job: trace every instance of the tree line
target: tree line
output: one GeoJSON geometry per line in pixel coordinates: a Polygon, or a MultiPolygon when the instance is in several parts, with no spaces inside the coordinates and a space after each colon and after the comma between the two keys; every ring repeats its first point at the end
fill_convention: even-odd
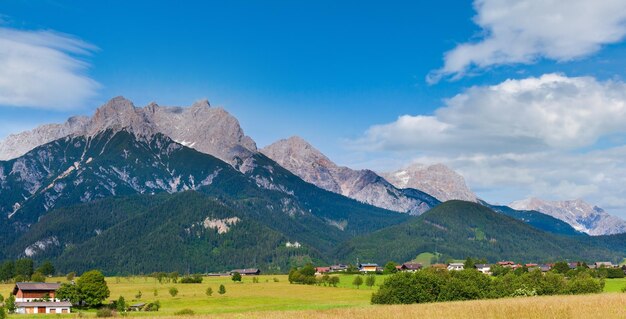
{"type": "Polygon", "coordinates": [[[581,271],[570,277],[552,270],[544,274],[539,270],[515,273],[509,272],[499,275],[493,278],[474,269],[467,269],[459,271],[449,271],[445,269],[428,268],[414,273],[402,272],[394,274],[387,278],[378,291],[372,295],[371,302],[375,304],[405,304],[462,300],[490,299],[520,296],[551,295],[597,293],[602,292],[604,287],[604,279],[593,278],[588,272],[581,271]]]}

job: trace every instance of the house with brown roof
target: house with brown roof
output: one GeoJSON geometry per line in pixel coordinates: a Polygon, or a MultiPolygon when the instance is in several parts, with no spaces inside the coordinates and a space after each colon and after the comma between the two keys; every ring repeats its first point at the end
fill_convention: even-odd
{"type": "Polygon", "coordinates": [[[56,296],[56,291],[61,285],[57,283],[35,283],[17,282],[11,294],[15,296],[16,313],[23,314],[33,314],[37,313],[48,314],[59,314],[70,313],[72,304],[69,302],[59,300],[56,296]]]}
{"type": "Polygon", "coordinates": [[[421,263],[417,263],[407,262],[408,263],[403,263],[403,264],[399,266],[399,270],[402,271],[415,272],[421,269],[422,268],[422,264],[421,263]]]}
{"type": "Polygon", "coordinates": [[[329,273],[331,269],[330,267],[315,267],[316,273],[318,275],[329,273]]]}

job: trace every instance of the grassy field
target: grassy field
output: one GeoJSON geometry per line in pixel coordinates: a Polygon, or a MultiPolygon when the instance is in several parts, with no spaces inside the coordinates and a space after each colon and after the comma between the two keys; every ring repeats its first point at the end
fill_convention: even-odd
{"type": "MultiPolygon", "coordinates": [[[[594,318],[601,314],[606,318],[626,318],[626,294],[618,293],[609,293],[585,296],[561,296],[447,303],[401,306],[374,306],[370,304],[370,296],[377,287],[371,288],[364,285],[357,289],[351,284],[356,275],[342,275],[339,287],[328,287],[296,285],[289,284],[285,275],[269,276],[259,276],[259,283],[252,283],[252,277],[243,277],[243,283],[233,283],[229,277],[205,277],[203,284],[179,284],[167,283],[159,284],[155,279],[146,277],[116,278],[106,278],[112,295],[109,299],[117,299],[121,294],[128,303],[160,301],[162,306],[159,312],[148,313],[144,312],[133,313],[129,316],[158,316],[173,317],[175,312],[187,308],[192,309],[198,318],[210,316],[214,318],[334,318],[339,317],[362,318],[397,318],[398,312],[411,318],[418,314],[422,317],[455,317],[455,314],[473,314],[463,318],[504,318],[504,314],[513,311],[523,318],[594,318]],[[171,297],[168,291],[170,287],[175,287],[180,291],[176,297],[171,297]],[[227,291],[225,295],[219,295],[217,291],[220,284],[224,284],[227,291]],[[205,294],[207,287],[211,287],[214,292],[210,297],[205,294]],[[592,313],[580,308],[587,306],[598,310],[592,313]],[[136,300],[135,296],[140,290],[142,294],[141,300],[136,300]]],[[[625,279],[607,280],[605,292],[618,292],[626,283],[625,279]]],[[[1,284],[0,293],[6,297],[14,286],[9,284],[1,284]]],[[[385,276],[377,276],[376,286],[382,284],[385,276]]],[[[65,281],[65,278],[51,278],[48,282],[65,281]]],[[[93,310],[82,314],[90,316],[95,316],[93,310]]],[[[30,318],[23,315],[13,315],[12,318],[30,318]]],[[[67,317],[74,317],[78,314],[72,314],[67,317]]]]}
{"type": "Polygon", "coordinates": [[[626,278],[623,278],[619,279],[609,279],[605,280],[605,284],[604,291],[607,292],[621,292],[621,288],[626,287],[626,278]]]}

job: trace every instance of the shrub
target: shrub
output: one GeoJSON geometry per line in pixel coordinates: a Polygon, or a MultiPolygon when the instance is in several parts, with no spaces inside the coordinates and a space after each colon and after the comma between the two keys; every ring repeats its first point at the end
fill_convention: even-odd
{"type": "Polygon", "coordinates": [[[193,274],[195,275],[187,276],[186,276],[180,279],[180,283],[202,283],[203,280],[202,275],[198,274],[193,274]]]}
{"type": "Polygon", "coordinates": [[[218,289],[218,293],[221,295],[225,294],[226,293],[226,289],[224,285],[222,284],[221,284],[218,289]]]}
{"type": "Polygon", "coordinates": [[[186,308],[184,309],[182,309],[174,313],[176,315],[193,315],[195,314],[193,310],[186,308]]]}
{"type": "Polygon", "coordinates": [[[363,280],[361,276],[356,276],[353,281],[352,284],[356,286],[357,288],[357,289],[363,284],[363,280]]]}
{"type": "Polygon", "coordinates": [[[96,317],[113,317],[113,313],[111,309],[107,308],[100,308],[102,309],[98,309],[96,313],[96,317]]]}
{"type": "Polygon", "coordinates": [[[169,294],[173,297],[175,297],[178,293],[178,289],[175,287],[170,287],[169,290],[169,294]]]}
{"type": "Polygon", "coordinates": [[[234,272],[231,277],[231,280],[234,282],[241,282],[242,278],[240,273],[236,272],[234,272]]]}
{"type": "Polygon", "coordinates": [[[537,295],[537,291],[535,289],[531,289],[526,287],[522,287],[515,290],[511,295],[511,297],[524,297],[535,296],[537,295]]]}
{"type": "Polygon", "coordinates": [[[577,294],[598,293],[602,292],[604,287],[604,281],[592,278],[589,274],[582,274],[569,280],[567,284],[566,292],[570,294],[577,294]]]}
{"type": "Polygon", "coordinates": [[[143,309],[144,311],[149,312],[154,311],[158,311],[160,308],[160,303],[157,299],[157,301],[150,303],[146,304],[143,309]]]}
{"type": "Polygon", "coordinates": [[[6,319],[7,317],[6,311],[5,311],[4,307],[0,306],[0,319],[6,319]]]}
{"type": "Polygon", "coordinates": [[[275,277],[273,279],[274,282],[279,282],[279,279],[275,277]]]}
{"type": "Polygon", "coordinates": [[[626,293],[626,284],[625,286],[621,288],[621,292],[626,293]]]}
{"type": "Polygon", "coordinates": [[[253,283],[259,283],[259,278],[257,277],[253,277],[252,280],[253,283]]]}
{"type": "Polygon", "coordinates": [[[213,292],[213,289],[210,287],[208,287],[205,292],[207,296],[212,296],[213,292]]]}
{"type": "Polygon", "coordinates": [[[137,294],[135,295],[135,299],[139,300],[139,298],[140,300],[142,296],[142,292],[139,290],[137,294]]]}

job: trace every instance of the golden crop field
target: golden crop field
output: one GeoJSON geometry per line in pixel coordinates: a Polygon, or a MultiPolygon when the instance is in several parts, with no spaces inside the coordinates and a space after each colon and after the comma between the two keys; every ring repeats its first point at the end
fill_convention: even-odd
{"type": "MultiPolygon", "coordinates": [[[[243,283],[233,283],[229,277],[205,277],[202,284],[158,283],[154,278],[144,277],[108,277],[107,282],[111,292],[110,301],[123,296],[129,304],[159,300],[162,308],[157,312],[137,312],[129,313],[128,317],[184,318],[174,314],[183,309],[191,309],[195,313],[194,318],[295,318],[301,319],[358,318],[368,319],[403,318],[560,318],[626,318],[626,293],[607,293],[594,295],[572,296],[556,296],[442,303],[395,306],[370,305],[371,294],[376,288],[361,286],[359,290],[350,285],[354,276],[350,275],[341,276],[340,288],[289,284],[285,275],[266,275],[258,277],[260,283],[252,283],[252,277],[243,277],[243,283]],[[216,292],[220,284],[226,285],[226,292],[223,296],[216,292]],[[170,287],[176,287],[179,293],[173,298],[169,293],[170,287]],[[204,293],[209,286],[214,290],[212,296],[208,296],[204,293]],[[136,296],[141,290],[141,298],[137,300],[136,296]]],[[[0,293],[6,297],[12,288],[13,284],[1,284],[0,293]]],[[[81,316],[95,317],[95,310],[81,311],[81,316]]],[[[12,315],[11,318],[41,318],[42,315],[27,316],[23,315],[12,315]]],[[[64,282],[66,278],[50,278],[49,282],[64,282]]],[[[66,316],[54,315],[61,317],[78,317],[78,312],[66,316]]],[[[377,279],[377,285],[383,282],[383,276],[377,279]]],[[[622,281],[612,286],[621,285],[622,281]]]]}

